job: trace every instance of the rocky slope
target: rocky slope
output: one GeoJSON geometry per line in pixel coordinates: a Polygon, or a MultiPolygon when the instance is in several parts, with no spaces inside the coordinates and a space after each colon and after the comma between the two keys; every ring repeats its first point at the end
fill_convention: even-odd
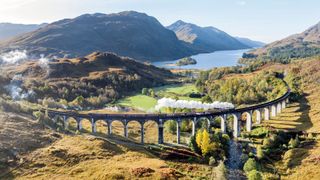
{"type": "Polygon", "coordinates": [[[238,41],[238,40],[224,32],[216,28],[212,27],[200,27],[194,24],[184,22],[180,20],[167,27],[169,29],[175,32],[178,38],[183,41],[192,45],[192,47],[193,47],[199,51],[204,52],[211,52],[219,50],[232,50],[249,48],[250,47],[246,45],[238,41]]]}
{"type": "Polygon", "coordinates": [[[156,61],[177,59],[197,53],[197,52],[182,41],[178,40],[174,33],[161,25],[155,18],[142,13],[131,11],[127,11],[113,14],[87,14],[71,19],[66,19],[55,22],[35,31],[25,34],[5,42],[0,43],[0,52],[8,51],[16,49],[26,49],[31,54],[38,55],[43,54],[47,56],[70,57],[79,57],[84,56],[95,51],[112,52],[116,53],[122,56],[126,56],[140,60],[156,61]]]}

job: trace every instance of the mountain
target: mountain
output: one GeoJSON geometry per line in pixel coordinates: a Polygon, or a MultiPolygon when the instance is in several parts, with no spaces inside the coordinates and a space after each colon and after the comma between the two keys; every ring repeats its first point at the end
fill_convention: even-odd
{"type": "Polygon", "coordinates": [[[177,59],[198,53],[181,40],[179,40],[173,32],[167,29],[155,18],[142,13],[131,11],[109,14],[88,14],[82,15],[73,19],[66,19],[55,22],[42,28],[7,41],[0,44],[0,50],[5,51],[9,51],[15,49],[27,49],[30,54],[42,54],[51,56],[66,57],[80,57],[95,51],[106,51],[113,52],[122,56],[126,56],[140,60],[146,60],[153,61],[177,59]]]}
{"type": "Polygon", "coordinates": [[[240,43],[241,41],[241,43],[253,48],[262,47],[266,44],[264,43],[259,41],[255,41],[247,38],[239,37],[235,37],[240,43]]]}
{"type": "Polygon", "coordinates": [[[211,52],[219,50],[230,50],[245,49],[250,47],[248,46],[243,44],[233,37],[222,31],[216,28],[212,27],[200,27],[194,24],[184,22],[180,20],[167,27],[169,29],[175,32],[177,36],[180,40],[184,41],[190,44],[197,50],[203,52],[211,52]]]}
{"type": "Polygon", "coordinates": [[[33,24],[28,24],[30,25],[24,24],[20,24],[4,23],[0,23],[0,41],[3,40],[11,38],[15,36],[19,35],[36,30],[37,29],[46,25],[47,24],[39,24],[41,25],[33,24]]]}
{"type": "Polygon", "coordinates": [[[308,57],[320,54],[320,22],[303,32],[298,34],[292,35],[284,39],[274,42],[263,47],[252,51],[243,55],[244,60],[257,59],[266,60],[283,61],[287,61],[292,58],[301,58],[308,57]]]}
{"type": "Polygon", "coordinates": [[[79,58],[61,58],[48,61],[41,60],[37,61],[33,60],[28,60],[18,65],[9,65],[5,66],[0,69],[2,73],[16,81],[13,85],[19,84],[23,82],[22,89],[35,92],[36,99],[45,97],[62,98],[71,101],[80,96],[85,98],[98,97],[104,99],[105,102],[109,102],[123,96],[134,92],[139,91],[143,88],[150,88],[156,86],[164,85],[175,81],[176,76],[168,70],[156,67],[148,64],[142,63],[132,59],[118,56],[112,53],[95,52],[87,56],[79,58]],[[22,82],[16,82],[22,78],[22,82]]]}

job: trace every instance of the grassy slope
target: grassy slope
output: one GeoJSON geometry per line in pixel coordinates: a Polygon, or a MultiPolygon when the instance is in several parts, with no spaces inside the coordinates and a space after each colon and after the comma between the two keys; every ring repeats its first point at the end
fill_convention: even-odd
{"type": "Polygon", "coordinates": [[[211,168],[207,166],[196,164],[190,164],[166,161],[156,158],[144,150],[141,146],[131,145],[130,143],[118,142],[115,143],[104,139],[98,139],[92,136],[84,136],[79,135],[75,136],[65,136],[60,140],[48,147],[40,149],[34,152],[30,157],[37,157],[35,158],[27,158],[28,163],[18,170],[15,171],[11,174],[19,179],[99,179],[135,179],[139,177],[146,179],[158,179],[182,177],[189,179],[196,176],[199,177],[207,177],[211,175],[211,168]],[[140,176],[135,173],[148,169],[149,168],[150,172],[140,176]],[[191,168],[193,172],[188,172],[191,168]]]}
{"type": "MultiPolygon", "coordinates": [[[[314,133],[320,133],[320,80],[320,60],[315,58],[308,58],[307,60],[303,60],[287,65],[278,65],[280,64],[267,65],[261,69],[261,71],[265,70],[288,71],[294,70],[301,79],[304,96],[298,102],[290,103],[288,107],[284,109],[282,113],[276,117],[271,118],[269,121],[263,121],[263,124],[270,127],[287,131],[302,131],[314,133]]],[[[291,150],[286,154],[289,156],[276,163],[276,166],[282,176],[282,179],[320,179],[320,169],[318,168],[320,165],[320,142],[318,139],[314,146],[303,146],[301,149],[291,150]],[[285,165],[289,162],[293,165],[289,168],[285,165]]],[[[242,75],[244,78],[252,75],[242,75]]],[[[258,73],[256,71],[252,74],[258,73]]]]}
{"type": "MultiPolygon", "coordinates": [[[[320,59],[316,59],[311,61],[299,62],[293,66],[300,70],[298,75],[302,77],[303,87],[303,91],[305,94],[304,98],[299,101],[298,105],[300,114],[297,122],[302,123],[296,127],[297,129],[302,130],[309,132],[313,132],[320,133],[320,80],[320,59]]],[[[291,160],[294,162],[293,169],[289,171],[287,176],[284,177],[284,179],[296,179],[300,178],[307,179],[320,179],[320,141],[318,140],[315,146],[307,146],[303,148],[308,151],[302,155],[294,155],[291,160]]]]}

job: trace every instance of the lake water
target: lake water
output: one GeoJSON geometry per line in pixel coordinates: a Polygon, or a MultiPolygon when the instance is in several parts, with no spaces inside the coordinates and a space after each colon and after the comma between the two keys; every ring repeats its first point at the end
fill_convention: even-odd
{"type": "Polygon", "coordinates": [[[170,68],[185,69],[210,69],[214,67],[218,67],[231,66],[237,65],[238,63],[239,58],[241,58],[243,53],[248,51],[251,49],[244,49],[240,50],[234,50],[222,51],[218,51],[211,53],[198,54],[190,57],[194,58],[197,62],[197,64],[193,65],[181,66],[181,67],[170,65],[168,64],[174,64],[179,60],[170,61],[154,62],[153,65],[160,67],[170,68]]]}

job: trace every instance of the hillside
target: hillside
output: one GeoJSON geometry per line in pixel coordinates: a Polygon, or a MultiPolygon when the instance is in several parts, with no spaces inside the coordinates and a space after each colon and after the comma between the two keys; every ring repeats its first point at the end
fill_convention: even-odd
{"type": "Polygon", "coordinates": [[[259,41],[255,41],[247,38],[239,37],[235,37],[240,43],[241,41],[241,43],[253,48],[262,47],[266,44],[264,43],[259,41]]]}
{"type": "Polygon", "coordinates": [[[21,87],[24,91],[19,94],[21,97],[23,93],[33,94],[31,99],[50,97],[57,99],[63,99],[71,101],[80,96],[91,99],[96,102],[91,106],[96,106],[97,101],[101,104],[114,100],[124,95],[138,91],[145,87],[150,87],[162,85],[175,81],[175,76],[168,70],[158,68],[152,65],[143,64],[132,59],[117,56],[116,54],[96,52],[82,58],[69,59],[63,58],[50,61],[46,64],[40,61],[27,61],[19,65],[7,66],[1,70],[10,77],[14,77],[15,80],[11,82],[11,88],[18,85],[21,80],[21,87]]]}
{"type": "Polygon", "coordinates": [[[230,50],[245,49],[250,47],[248,46],[243,44],[233,37],[222,31],[216,28],[212,27],[200,27],[194,24],[184,22],[180,20],[167,27],[169,29],[175,32],[177,36],[180,40],[184,41],[190,44],[196,49],[202,52],[211,52],[219,50],[230,50]]]}
{"type": "Polygon", "coordinates": [[[47,24],[36,25],[38,24],[20,24],[4,23],[0,23],[0,41],[3,40],[7,39],[12,38],[15,36],[20,35],[24,33],[30,32],[35,30],[46,25],[47,24]]]}
{"type": "Polygon", "coordinates": [[[95,51],[112,52],[116,53],[122,56],[127,56],[138,60],[149,61],[172,60],[198,53],[185,43],[177,39],[174,33],[161,25],[158,20],[145,14],[132,11],[126,11],[113,14],[88,14],[82,15],[73,19],[65,19],[50,24],[42,28],[7,41],[0,43],[0,51],[4,52],[17,49],[26,49],[30,54],[37,55],[44,54],[45,56],[72,57],[79,57],[84,56],[95,51]]]}
{"type": "Polygon", "coordinates": [[[46,129],[29,115],[18,112],[8,112],[8,106],[0,97],[0,124],[1,122],[0,130],[0,179],[3,179],[1,175],[8,170],[8,168],[16,166],[18,162],[23,162],[23,155],[29,153],[38,148],[43,147],[51,143],[57,139],[57,136],[52,132],[46,129]]]}
{"type": "Polygon", "coordinates": [[[320,21],[319,23],[311,27],[305,31],[301,33],[293,35],[281,40],[274,42],[263,47],[252,51],[243,55],[243,57],[249,60],[252,59],[270,60],[281,61],[285,61],[291,58],[301,58],[308,57],[320,54],[320,21]]]}

